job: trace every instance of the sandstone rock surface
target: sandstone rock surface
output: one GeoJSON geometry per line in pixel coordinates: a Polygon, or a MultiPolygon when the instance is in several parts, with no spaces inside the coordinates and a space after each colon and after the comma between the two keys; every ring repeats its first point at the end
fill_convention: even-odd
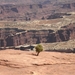
{"type": "Polygon", "coordinates": [[[30,51],[29,52],[27,51],[13,50],[9,49],[11,50],[4,50],[0,51],[0,74],[3,75],[51,75],[49,74],[53,75],[57,75],[59,74],[64,75],[62,74],[67,75],[75,75],[75,54],[71,53],[67,53],[51,52],[41,52],[39,56],[34,55],[37,53],[30,51]]]}

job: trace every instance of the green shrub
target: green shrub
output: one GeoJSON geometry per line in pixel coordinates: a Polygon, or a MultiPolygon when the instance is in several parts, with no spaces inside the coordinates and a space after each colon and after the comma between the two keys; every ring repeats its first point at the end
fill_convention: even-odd
{"type": "Polygon", "coordinates": [[[37,57],[42,50],[43,52],[43,46],[39,44],[35,47],[37,55],[37,57]]]}

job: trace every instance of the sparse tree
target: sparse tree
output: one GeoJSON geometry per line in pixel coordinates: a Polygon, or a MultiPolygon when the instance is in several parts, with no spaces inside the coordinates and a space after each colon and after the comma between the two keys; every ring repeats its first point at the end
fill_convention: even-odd
{"type": "Polygon", "coordinates": [[[43,52],[43,46],[39,44],[35,47],[37,55],[37,57],[42,50],[43,52]]]}

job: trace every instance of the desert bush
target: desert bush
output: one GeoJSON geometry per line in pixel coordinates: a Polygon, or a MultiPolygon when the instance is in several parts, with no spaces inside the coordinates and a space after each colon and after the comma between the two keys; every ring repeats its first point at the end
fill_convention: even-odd
{"type": "Polygon", "coordinates": [[[43,46],[39,44],[35,47],[37,55],[37,57],[42,50],[43,52],[43,46]]]}

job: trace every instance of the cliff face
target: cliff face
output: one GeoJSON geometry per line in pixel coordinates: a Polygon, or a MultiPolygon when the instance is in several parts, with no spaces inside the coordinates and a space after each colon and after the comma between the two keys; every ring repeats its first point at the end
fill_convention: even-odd
{"type": "Polygon", "coordinates": [[[19,34],[14,36],[14,41],[15,39],[14,44],[17,45],[27,44],[36,43],[51,43],[56,42],[67,41],[73,39],[75,39],[75,26],[70,24],[69,26],[65,27],[64,27],[60,30],[56,31],[58,32],[54,32],[51,30],[47,30],[33,31],[27,31],[29,32],[19,34]]]}
{"type": "Polygon", "coordinates": [[[16,46],[25,44],[29,44],[44,43],[51,43],[56,42],[67,41],[73,39],[75,39],[75,24],[70,24],[70,25],[62,27],[61,29],[56,32],[55,32],[52,30],[32,30],[26,31],[14,29],[11,33],[11,31],[8,31],[9,32],[6,36],[5,34],[7,31],[1,32],[3,31],[0,32],[1,34],[2,32],[4,36],[1,35],[0,39],[1,45],[2,46],[16,46]]]}

